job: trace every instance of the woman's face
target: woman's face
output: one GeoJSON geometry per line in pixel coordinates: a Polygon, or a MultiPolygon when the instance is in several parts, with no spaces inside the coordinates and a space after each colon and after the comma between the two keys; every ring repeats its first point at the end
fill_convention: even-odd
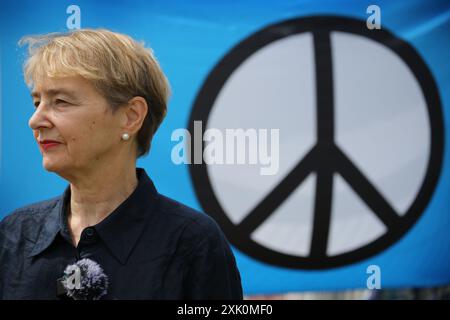
{"type": "Polygon", "coordinates": [[[110,163],[121,147],[120,111],[113,114],[106,100],[89,81],[79,76],[55,78],[46,77],[36,82],[32,94],[35,111],[30,119],[29,123],[43,156],[43,165],[46,170],[58,173],[63,176],[70,176],[79,171],[89,171],[99,166],[110,163]],[[45,140],[54,140],[60,143],[54,145],[40,144],[45,140]]]}

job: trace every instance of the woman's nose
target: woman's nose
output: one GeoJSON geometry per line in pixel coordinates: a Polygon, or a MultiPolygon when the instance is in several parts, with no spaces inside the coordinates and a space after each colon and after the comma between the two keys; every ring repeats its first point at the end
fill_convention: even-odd
{"type": "Polygon", "coordinates": [[[36,130],[42,127],[46,128],[50,128],[53,126],[51,121],[50,121],[48,117],[49,113],[48,111],[49,111],[46,105],[42,103],[40,103],[38,107],[35,110],[35,111],[29,120],[29,127],[34,130],[36,130]]]}

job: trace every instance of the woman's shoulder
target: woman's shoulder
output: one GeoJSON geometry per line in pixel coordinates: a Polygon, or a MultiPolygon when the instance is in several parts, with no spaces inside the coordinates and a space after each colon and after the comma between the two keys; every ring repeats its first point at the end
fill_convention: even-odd
{"type": "Polygon", "coordinates": [[[9,231],[13,232],[24,231],[36,228],[36,226],[40,225],[44,220],[48,213],[52,211],[56,206],[60,200],[60,197],[55,197],[53,198],[29,204],[18,208],[14,210],[8,214],[1,220],[0,225],[0,230],[3,232],[9,231]]]}
{"type": "Polygon", "coordinates": [[[169,222],[173,225],[181,225],[188,226],[189,232],[200,236],[221,237],[223,236],[222,230],[214,219],[208,215],[202,212],[161,194],[160,197],[160,201],[159,210],[166,222],[169,222]]]}

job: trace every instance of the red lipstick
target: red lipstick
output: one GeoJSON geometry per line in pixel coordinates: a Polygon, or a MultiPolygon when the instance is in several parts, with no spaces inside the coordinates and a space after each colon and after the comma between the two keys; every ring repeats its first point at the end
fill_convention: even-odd
{"type": "Polygon", "coordinates": [[[54,147],[60,145],[58,144],[62,144],[60,142],[53,140],[41,140],[43,141],[39,141],[39,143],[45,151],[46,150],[47,150],[54,147]]]}

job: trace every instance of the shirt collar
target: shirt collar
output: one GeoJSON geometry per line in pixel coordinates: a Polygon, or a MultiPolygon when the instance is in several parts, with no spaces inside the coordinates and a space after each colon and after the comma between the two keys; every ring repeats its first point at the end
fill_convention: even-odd
{"type": "MultiPolygon", "coordinates": [[[[101,222],[94,226],[101,239],[112,253],[122,264],[126,263],[130,253],[144,229],[147,220],[151,213],[153,212],[158,199],[156,188],[144,169],[137,167],[136,172],[138,180],[138,184],[136,188],[129,197],[101,222]]],[[[49,247],[58,233],[69,234],[68,229],[66,215],[66,209],[70,199],[70,186],[68,186],[56,205],[48,214],[34,247],[29,256],[33,256],[37,255],[49,247]]]]}

